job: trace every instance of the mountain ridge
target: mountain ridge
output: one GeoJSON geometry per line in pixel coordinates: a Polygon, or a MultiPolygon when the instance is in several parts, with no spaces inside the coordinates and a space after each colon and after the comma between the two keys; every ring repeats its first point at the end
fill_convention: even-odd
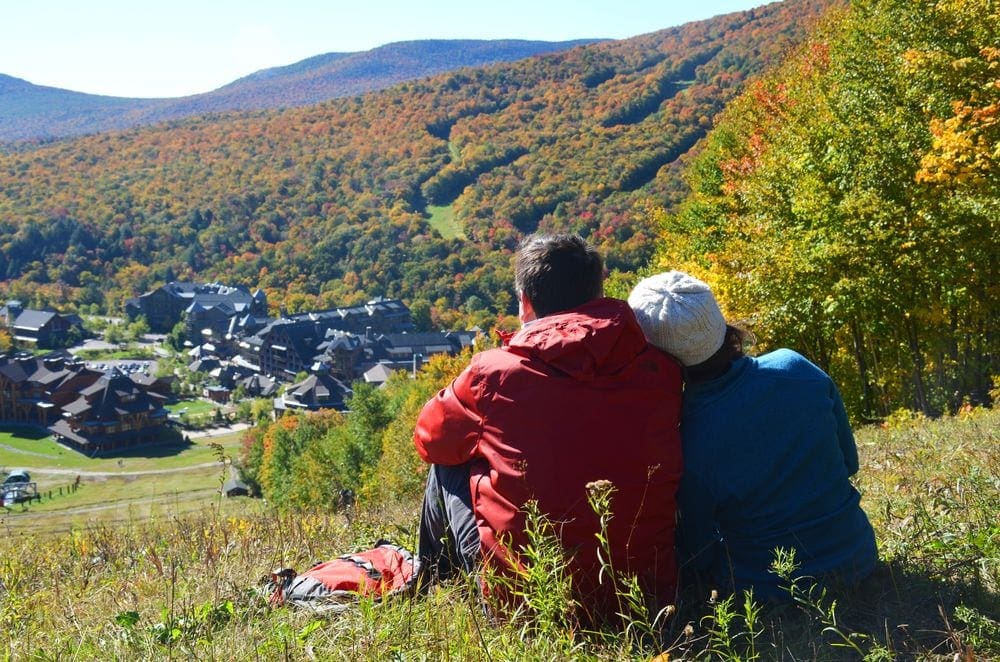
{"type": "Polygon", "coordinates": [[[0,116],[0,141],[55,139],[130,128],[207,113],[234,111],[248,111],[308,105],[332,99],[380,90],[399,83],[466,67],[486,66],[569,49],[602,41],[598,38],[562,41],[430,39],[395,42],[364,51],[320,54],[289,64],[256,71],[208,92],[179,97],[137,98],[94,94],[35,84],[23,79],[0,73],[3,112],[0,116]]]}

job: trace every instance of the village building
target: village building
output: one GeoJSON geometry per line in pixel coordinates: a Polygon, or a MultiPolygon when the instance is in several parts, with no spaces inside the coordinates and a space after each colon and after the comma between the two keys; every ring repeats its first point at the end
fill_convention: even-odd
{"type": "Polygon", "coordinates": [[[351,396],[352,392],[350,388],[342,382],[328,374],[312,374],[302,381],[291,385],[286,389],[283,395],[274,400],[274,408],[276,415],[280,416],[289,412],[302,411],[315,411],[321,409],[334,409],[343,412],[346,408],[346,400],[351,396]]]}
{"type": "Polygon", "coordinates": [[[278,392],[279,388],[278,384],[274,381],[263,375],[254,374],[237,382],[237,387],[242,387],[245,393],[251,397],[258,397],[267,398],[272,397],[278,392]]]}
{"type": "Polygon", "coordinates": [[[251,489],[248,484],[236,478],[231,478],[225,481],[221,489],[223,494],[228,498],[240,496],[251,496],[251,489]]]}
{"type": "Polygon", "coordinates": [[[169,384],[162,380],[138,374],[128,377],[116,369],[106,372],[88,368],[85,363],[68,356],[54,354],[39,358],[26,354],[0,357],[0,422],[33,425],[46,428],[53,433],[58,441],[90,455],[101,454],[157,441],[166,420],[166,411],[162,406],[169,396],[169,384]]]}
{"type": "Polygon", "coordinates": [[[454,355],[473,345],[478,331],[416,332],[408,306],[398,300],[376,298],[363,305],[287,315],[261,323],[260,319],[250,316],[231,319],[229,331],[224,338],[211,338],[187,351],[189,371],[208,374],[211,385],[203,391],[204,396],[221,403],[232,397],[235,391],[253,397],[272,397],[278,392],[280,383],[292,383],[282,396],[274,399],[275,414],[281,415],[289,411],[329,408],[344,410],[351,393],[350,384],[357,380],[382,385],[394,370],[415,372],[425,360],[436,354],[454,355]],[[253,333],[244,333],[240,328],[256,328],[253,333]],[[230,361],[220,357],[232,355],[230,361]]]}
{"type": "Polygon", "coordinates": [[[363,373],[362,380],[367,384],[372,384],[380,387],[384,385],[395,371],[390,363],[378,363],[363,373]]]}
{"type": "Polygon", "coordinates": [[[64,315],[54,311],[24,309],[19,301],[9,301],[0,310],[0,323],[5,324],[14,340],[41,348],[49,349],[63,347],[85,336],[82,319],[74,314],[64,315]]]}
{"type": "Polygon", "coordinates": [[[414,330],[409,308],[402,301],[377,298],[363,305],[284,316],[270,322],[251,335],[235,337],[231,339],[239,356],[237,363],[260,373],[282,381],[291,381],[300,373],[308,370],[316,363],[328,363],[340,378],[351,380],[360,375],[356,363],[362,358],[360,338],[371,337],[375,334],[400,333],[414,330]]]}
{"type": "Polygon", "coordinates": [[[157,394],[143,389],[140,385],[116,369],[112,369],[91,385],[81,390],[78,398],[62,407],[62,418],[48,427],[58,441],[91,456],[104,455],[133,447],[157,442],[167,419],[167,412],[163,407],[164,399],[157,394]]]}
{"type": "Polygon", "coordinates": [[[267,302],[265,293],[259,289],[252,293],[244,286],[232,286],[215,283],[195,283],[174,281],[126,302],[125,311],[130,320],[144,315],[152,332],[169,333],[180,320],[184,319],[187,339],[199,343],[204,331],[209,331],[209,335],[225,337],[234,319],[250,316],[267,316],[267,302]]]}
{"type": "Polygon", "coordinates": [[[103,373],[86,367],[83,362],[57,355],[40,358],[27,354],[0,358],[0,420],[6,422],[46,426],[60,418],[62,407],[75,399],[80,390],[89,386],[98,380],[103,373]]]}
{"type": "Polygon", "coordinates": [[[478,331],[447,331],[449,332],[388,333],[369,339],[365,346],[366,360],[366,369],[374,364],[380,364],[393,370],[409,370],[416,371],[425,360],[434,355],[441,354],[455,355],[472,346],[478,331]]]}
{"type": "Polygon", "coordinates": [[[225,404],[230,401],[232,393],[232,389],[219,385],[204,387],[203,396],[215,403],[220,404],[225,404]]]}

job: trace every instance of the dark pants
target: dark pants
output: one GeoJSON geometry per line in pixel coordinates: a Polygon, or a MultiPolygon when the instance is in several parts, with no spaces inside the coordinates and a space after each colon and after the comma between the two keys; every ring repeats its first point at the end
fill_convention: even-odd
{"type": "Polygon", "coordinates": [[[418,553],[424,585],[451,577],[458,569],[472,574],[480,555],[480,538],[471,504],[469,464],[453,466],[431,465],[428,475],[420,522],[418,553]]]}

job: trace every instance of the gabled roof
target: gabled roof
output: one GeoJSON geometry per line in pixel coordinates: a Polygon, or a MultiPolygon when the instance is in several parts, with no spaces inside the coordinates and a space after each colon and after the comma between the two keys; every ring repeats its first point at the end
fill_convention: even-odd
{"type": "Polygon", "coordinates": [[[289,386],[285,393],[285,399],[309,407],[320,407],[324,406],[333,407],[343,404],[345,397],[351,393],[351,389],[337,379],[327,374],[321,375],[311,375],[301,382],[289,386]]]}
{"type": "Polygon", "coordinates": [[[322,342],[316,348],[319,353],[340,349],[350,351],[360,348],[362,344],[362,339],[357,335],[347,332],[332,329],[327,331],[322,342]]]}
{"type": "Polygon", "coordinates": [[[16,360],[0,366],[0,375],[12,382],[19,383],[27,380],[28,376],[34,371],[32,367],[30,371],[19,361],[16,360]]]}
{"type": "Polygon", "coordinates": [[[51,321],[58,314],[48,311],[24,310],[17,318],[13,324],[14,328],[18,329],[39,330],[51,321]]]}
{"type": "Polygon", "coordinates": [[[114,420],[124,414],[155,411],[160,408],[159,403],[152,400],[146,392],[127,376],[114,368],[90,386],[80,391],[82,397],[63,408],[68,413],[76,415],[89,411],[88,418],[92,420],[114,420]]]}
{"type": "Polygon", "coordinates": [[[363,374],[363,378],[366,383],[381,384],[387,381],[394,371],[388,364],[383,363],[379,363],[369,369],[363,374]]]}
{"type": "Polygon", "coordinates": [[[259,374],[255,374],[240,381],[239,384],[243,386],[248,393],[257,395],[263,397],[268,397],[274,395],[278,389],[276,382],[259,374]]]}

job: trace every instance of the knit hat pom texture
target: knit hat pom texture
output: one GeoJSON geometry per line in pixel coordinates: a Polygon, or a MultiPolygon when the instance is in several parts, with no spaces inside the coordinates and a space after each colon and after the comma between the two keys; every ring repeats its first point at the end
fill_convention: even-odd
{"type": "Polygon", "coordinates": [[[686,273],[678,271],[669,271],[644,279],[633,289],[628,300],[649,342],[674,356],[685,366],[693,366],[705,361],[721,348],[726,334],[726,321],[708,285],[702,281],[686,273]]]}

